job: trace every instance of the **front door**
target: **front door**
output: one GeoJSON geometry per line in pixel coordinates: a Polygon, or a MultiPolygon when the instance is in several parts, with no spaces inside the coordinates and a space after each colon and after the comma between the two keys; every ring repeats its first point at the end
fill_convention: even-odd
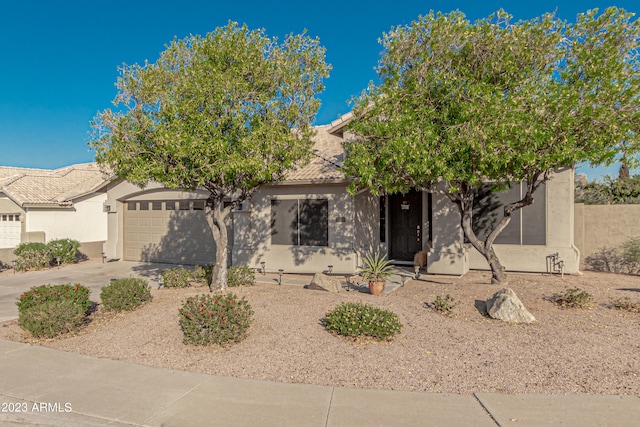
{"type": "Polygon", "coordinates": [[[411,191],[404,195],[399,194],[389,195],[389,258],[399,261],[412,261],[416,253],[422,250],[422,231],[421,227],[422,219],[422,193],[418,191],[411,191]]]}

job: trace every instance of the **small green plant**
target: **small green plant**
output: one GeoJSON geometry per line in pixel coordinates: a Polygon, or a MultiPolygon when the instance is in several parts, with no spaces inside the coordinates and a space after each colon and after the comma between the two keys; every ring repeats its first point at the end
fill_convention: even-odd
{"type": "Polygon", "coordinates": [[[221,344],[232,342],[239,342],[245,338],[252,321],[253,311],[249,303],[243,298],[239,299],[232,293],[224,294],[202,295],[187,298],[179,309],[179,322],[184,335],[183,343],[196,345],[221,344]]]}
{"type": "Polygon", "coordinates": [[[35,337],[40,338],[52,338],[58,335],[70,332],[75,331],[86,321],[86,312],[81,305],[76,304],[70,300],[48,300],[19,313],[18,325],[29,332],[35,337]]]}
{"type": "Polygon", "coordinates": [[[374,254],[368,253],[363,258],[363,265],[359,267],[361,273],[366,280],[379,281],[393,274],[393,260],[388,260],[386,255],[381,255],[378,251],[374,254]]]}
{"type": "Polygon", "coordinates": [[[137,278],[124,278],[112,281],[110,284],[102,288],[100,297],[105,309],[113,311],[131,311],[152,298],[149,285],[146,280],[137,278]]]}
{"type": "Polygon", "coordinates": [[[628,297],[623,297],[625,298],[620,298],[612,302],[612,307],[617,309],[636,313],[640,313],[640,301],[633,301],[628,297]]]}
{"type": "Polygon", "coordinates": [[[429,306],[434,310],[442,314],[446,315],[450,317],[454,316],[453,310],[457,306],[457,302],[452,296],[448,294],[443,297],[437,295],[435,299],[429,306]]]}
{"type": "Polygon", "coordinates": [[[552,294],[549,300],[557,305],[562,307],[577,308],[586,308],[590,306],[593,298],[592,295],[583,290],[579,288],[569,288],[571,289],[566,289],[564,293],[556,293],[552,294]]]}
{"type": "Polygon", "coordinates": [[[255,285],[255,278],[254,271],[250,268],[246,266],[232,266],[228,268],[228,272],[227,283],[229,287],[248,286],[255,285]]]}
{"type": "Polygon", "coordinates": [[[181,267],[176,268],[168,269],[163,272],[163,286],[169,288],[182,288],[190,286],[190,282],[193,280],[192,273],[188,269],[181,267]]]}
{"type": "Polygon", "coordinates": [[[335,333],[339,335],[354,337],[370,337],[380,341],[391,340],[393,336],[401,332],[402,326],[395,313],[366,304],[355,302],[346,302],[340,304],[333,310],[327,314],[323,322],[328,331],[335,333]]]}
{"type": "Polygon", "coordinates": [[[47,245],[48,249],[49,249],[50,263],[54,265],[57,263],[57,257],[60,257],[60,264],[68,264],[75,263],[77,260],[78,251],[80,244],[77,240],[69,239],[59,239],[50,241],[47,245]]]}
{"type": "Polygon", "coordinates": [[[14,254],[17,256],[15,267],[16,271],[26,271],[43,269],[49,267],[51,260],[50,252],[48,247],[45,243],[32,242],[30,243],[22,243],[14,250],[14,254]]]}
{"type": "Polygon", "coordinates": [[[35,306],[43,304],[52,301],[58,301],[67,300],[82,308],[83,312],[87,313],[92,304],[89,298],[89,289],[79,284],[63,284],[59,285],[43,285],[36,287],[35,286],[21,295],[16,303],[20,314],[35,306]]]}

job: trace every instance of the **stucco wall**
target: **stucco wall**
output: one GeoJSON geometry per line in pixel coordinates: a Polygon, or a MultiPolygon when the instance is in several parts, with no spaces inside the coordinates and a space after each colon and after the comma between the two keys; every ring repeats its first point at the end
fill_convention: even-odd
{"type": "Polygon", "coordinates": [[[613,248],[618,246],[629,238],[640,236],[640,205],[593,205],[575,204],[575,219],[574,223],[575,231],[575,242],[581,253],[581,267],[584,268],[584,260],[590,256],[605,248],[613,248]]]}
{"type": "Polygon", "coordinates": [[[387,244],[380,241],[380,215],[379,196],[375,196],[368,191],[362,191],[355,195],[353,200],[354,204],[354,247],[357,257],[356,265],[361,265],[362,257],[368,253],[373,253],[378,252],[383,253],[387,253],[387,244]]]}
{"type": "Polygon", "coordinates": [[[69,238],[83,242],[90,242],[103,241],[107,239],[107,214],[103,212],[103,205],[107,198],[106,193],[98,193],[74,201],[73,208],[64,209],[28,208],[25,229],[26,233],[44,232],[46,236],[46,241],[64,238],[69,238]]]}
{"type": "Polygon", "coordinates": [[[4,214],[14,213],[18,213],[20,214],[24,212],[22,208],[2,193],[0,193],[0,213],[6,213],[4,214]]]}
{"type": "Polygon", "coordinates": [[[333,273],[354,273],[358,261],[354,248],[354,213],[353,198],[349,196],[344,185],[301,185],[297,186],[276,185],[264,187],[253,196],[247,207],[250,211],[234,212],[234,229],[245,230],[244,234],[237,233],[233,250],[233,264],[246,265],[252,268],[260,268],[263,261],[267,271],[276,271],[281,268],[286,272],[317,272],[327,270],[329,265],[333,266],[333,273]],[[328,246],[324,247],[308,246],[272,245],[270,225],[271,221],[271,202],[272,198],[287,199],[321,198],[329,200],[328,246]]]}
{"type": "MultiPolygon", "coordinates": [[[[569,273],[577,273],[579,269],[579,261],[580,253],[574,243],[574,228],[572,222],[574,215],[573,190],[573,170],[569,167],[556,172],[546,185],[546,245],[495,245],[496,252],[506,269],[512,271],[541,272],[547,271],[548,256],[557,253],[564,262],[564,272],[569,273]]],[[[485,259],[473,248],[469,249],[470,269],[488,269],[488,265],[485,259]]]]}
{"type": "Polygon", "coordinates": [[[433,248],[430,253],[428,259],[428,272],[438,274],[446,274],[461,275],[466,273],[469,269],[467,253],[463,245],[463,233],[460,224],[460,214],[458,209],[444,194],[434,193],[432,196],[432,222],[432,238],[433,248]]]}

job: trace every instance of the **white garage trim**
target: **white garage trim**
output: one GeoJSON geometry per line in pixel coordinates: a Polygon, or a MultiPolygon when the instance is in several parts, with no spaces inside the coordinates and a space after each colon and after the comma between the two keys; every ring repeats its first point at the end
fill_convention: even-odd
{"type": "Polygon", "coordinates": [[[10,214],[2,213],[0,216],[0,248],[13,248],[17,246],[21,243],[21,230],[22,228],[20,220],[21,214],[10,214]]]}

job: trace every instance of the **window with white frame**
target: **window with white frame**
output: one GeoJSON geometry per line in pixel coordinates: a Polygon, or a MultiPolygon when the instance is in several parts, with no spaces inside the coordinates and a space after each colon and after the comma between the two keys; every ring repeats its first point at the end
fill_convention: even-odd
{"type": "Polygon", "coordinates": [[[328,199],[271,199],[271,244],[276,245],[313,246],[328,246],[328,199]]]}

